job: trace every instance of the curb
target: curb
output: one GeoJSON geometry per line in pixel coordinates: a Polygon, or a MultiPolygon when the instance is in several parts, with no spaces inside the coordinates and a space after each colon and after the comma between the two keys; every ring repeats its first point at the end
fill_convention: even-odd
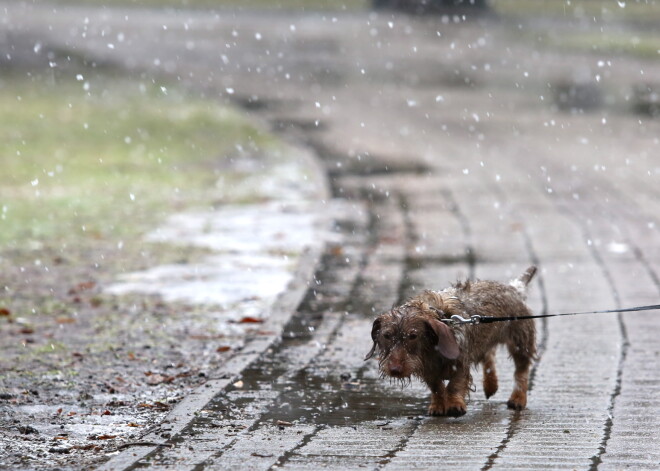
{"type": "MultiPolygon", "coordinates": [[[[242,350],[225,363],[222,368],[212,374],[215,378],[197,388],[174,407],[163,420],[154,427],[164,424],[168,424],[168,432],[173,438],[186,427],[189,423],[213,398],[227,387],[237,381],[243,371],[263,353],[280,339],[283,329],[304,297],[311,279],[321,258],[325,244],[325,237],[318,237],[310,241],[310,245],[300,256],[291,281],[284,292],[279,295],[271,307],[269,317],[263,325],[263,330],[273,334],[254,337],[246,342],[242,350]]],[[[109,460],[93,469],[100,471],[114,471],[128,468],[163,446],[167,446],[168,439],[164,441],[157,430],[141,437],[135,445],[115,455],[109,460]]],[[[316,197],[319,204],[326,204],[330,197],[330,190],[325,170],[320,162],[310,150],[296,146],[294,152],[299,151],[298,157],[306,160],[305,164],[314,170],[314,181],[322,182],[322,187],[318,189],[316,197]]],[[[319,207],[316,213],[315,229],[317,233],[328,233],[333,212],[319,207]]],[[[289,147],[294,147],[291,143],[287,143],[289,147]]]]}

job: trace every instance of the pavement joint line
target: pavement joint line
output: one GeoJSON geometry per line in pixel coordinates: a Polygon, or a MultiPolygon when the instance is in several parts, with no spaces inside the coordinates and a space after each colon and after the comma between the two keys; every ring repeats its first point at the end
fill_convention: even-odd
{"type": "MultiPolygon", "coordinates": [[[[614,412],[616,400],[621,392],[623,369],[630,344],[622,314],[618,313],[616,316],[622,341],[617,365],[615,385],[610,395],[607,411],[608,411],[607,418],[604,424],[603,436],[599,447],[596,454],[591,457],[591,465],[588,471],[597,471],[598,467],[602,462],[602,457],[607,451],[607,445],[611,435],[614,422],[614,412]]],[[[611,273],[606,263],[595,244],[588,244],[588,247],[593,257],[603,274],[610,288],[617,309],[621,307],[621,298],[611,273]]],[[[560,204],[560,210],[562,210],[578,223],[586,240],[592,240],[591,234],[588,227],[584,223],[579,214],[566,203],[560,204]]]]}
{"type": "Polygon", "coordinates": [[[320,424],[315,427],[313,431],[305,435],[303,438],[296,446],[282,454],[275,463],[268,468],[268,471],[270,471],[278,469],[288,462],[291,457],[295,455],[297,451],[303,448],[309,444],[314,437],[318,435],[318,433],[327,428],[327,425],[320,424]]]}
{"type": "MultiPolygon", "coordinates": [[[[548,310],[548,300],[543,275],[541,268],[542,264],[529,233],[524,223],[521,223],[521,232],[523,240],[523,244],[531,263],[539,268],[537,273],[535,282],[540,290],[541,302],[541,314],[547,314],[548,310]]],[[[495,465],[500,453],[504,451],[508,444],[519,429],[519,425],[520,413],[514,413],[514,415],[509,416],[506,434],[494,452],[488,457],[486,462],[481,469],[481,471],[488,471],[495,465]]],[[[535,376],[547,345],[549,335],[548,322],[546,317],[541,320],[541,332],[540,341],[537,340],[537,358],[534,362],[530,371],[528,385],[528,394],[533,394],[535,376]]],[[[508,197],[501,187],[490,182],[489,186],[494,193],[498,194],[503,201],[507,201],[508,197]]]]}
{"type": "MultiPolygon", "coordinates": [[[[406,248],[412,245],[414,235],[412,231],[412,223],[410,215],[410,208],[408,199],[402,191],[397,191],[396,194],[398,201],[397,208],[401,211],[405,225],[403,246],[406,248]]],[[[413,425],[409,431],[403,436],[396,447],[390,450],[377,465],[373,471],[378,471],[384,469],[399,452],[405,449],[411,438],[422,422],[419,420],[415,420],[413,425]]],[[[404,302],[407,295],[406,291],[410,288],[409,283],[411,267],[408,262],[408,258],[405,253],[402,268],[402,275],[399,283],[397,304],[404,302]]]]}
{"type": "MultiPolygon", "coordinates": [[[[324,345],[330,342],[331,337],[343,320],[341,317],[333,316],[324,316],[321,322],[320,328],[316,329],[313,336],[308,340],[307,344],[311,345],[309,358],[299,364],[296,368],[287,370],[277,378],[278,382],[294,376],[300,371],[307,367],[313,360],[324,349],[319,344],[324,345]]],[[[206,467],[206,462],[210,459],[220,458],[224,453],[233,447],[240,437],[237,437],[226,445],[219,451],[197,465],[194,469],[200,471],[206,467]]],[[[263,411],[256,416],[253,424],[244,432],[247,433],[255,430],[264,423],[263,418],[265,411],[263,411]]],[[[271,402],[277,399],[281,393],[271,400],[271,402]]]]}

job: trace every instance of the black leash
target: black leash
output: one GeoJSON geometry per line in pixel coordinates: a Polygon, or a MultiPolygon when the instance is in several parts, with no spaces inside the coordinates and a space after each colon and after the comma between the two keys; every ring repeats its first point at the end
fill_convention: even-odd
{"type": "Polygon", "coordinates": [[[441,319],[442,321],[451,325],[455,325],[470,324],[474,325],[492,323],[496,322],[511,321],[566,316],[589,314],[619,313],[628,312],[656,310],[660,310],[660,304],[656,305],[651,305],[617,309],[604,310],[580,312],[573,312],[537,315],[523,316],[500,317],[473,315],[468,318],[464,318],[458,315],[453,315],[448,319],[441,319]]]}

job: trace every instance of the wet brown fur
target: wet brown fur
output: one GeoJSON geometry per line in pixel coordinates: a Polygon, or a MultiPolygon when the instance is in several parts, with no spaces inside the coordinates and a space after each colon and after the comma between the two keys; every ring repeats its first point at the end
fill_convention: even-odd
{"type": "Polygon", "coordinates": [[[498,392],[498,382],[495,366],[495,354],[497,345],[506,345],[515,364],[514,389],[507,403],[509,408],[519,410],[526,408],[529,370],[536,353],[535,326],[533,320],[507,321],[487,324],[448,326],[439,320],[457,314],[463,317],[474,315],[501,317],[532,315],[525,303],[526,287],[537,270],[531,266],[521,277],[507,284],[490,281],[461,282],[440,292],[427,291],[382,315],[374,321],[371,335],[374,344],[366,359],[378,354],[380,371],[383,376],[405,381],[415,376],[428,384],[432,394],[428,414],[457,417],[466,413],[465,399],[472,383],[470,368],[481,363],[483,368],[483,388],[487,398],[498,392]]]}

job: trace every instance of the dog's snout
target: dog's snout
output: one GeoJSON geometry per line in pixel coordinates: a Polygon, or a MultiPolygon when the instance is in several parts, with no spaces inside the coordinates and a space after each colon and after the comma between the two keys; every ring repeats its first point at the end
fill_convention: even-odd
{"type": "Polygon", "coordinates": [[[389,372],[390,376],[397,377],[402,377],[403,375],[403,366],[400,364],[390,364],[389,367],[389,372]]]}

